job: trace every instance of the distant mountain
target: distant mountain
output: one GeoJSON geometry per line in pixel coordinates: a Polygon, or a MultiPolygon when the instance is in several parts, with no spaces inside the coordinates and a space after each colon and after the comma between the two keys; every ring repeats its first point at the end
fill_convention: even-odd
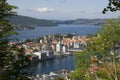
{"type": "Polygon", "coordinates": [[[72,24],[79,25],[83,24],[90,25],[101,25],[105,23],[106,19],[76,19],[78,20],[74,20],[72,24]]]}
{"type": "Polygon", "coordinates": [[[71,24],[75,21],[73,20],[53,20],[51,21],[57,24],[71,24]]]}
{"type": "Polygon", "coordinates": [[[57,26],[57,24],[49,20],[39,19],[37,19],[29,17],[17,15],[18,16],[13,16],[9,18],[10,22],[15,26],[15,29],[33,29],[37,26],[57,26]]]}
{"type": "Polygon", "coordinates": [[[78,19],[74,20],[67,20],[63,21],[59,20],[53,20],[54,23],[59,24],[68,24],[81,25],[100,25],[104,24],[107,19],[78,19]]]}
{"type": "Polygon", "coordinates": [[[24,16],[16,15],[18,16],[13,16],[9,18],[10,22],[16,27],[13,27],[17,30],[26,29],[33,29],[38,26],[56,26],[60,24],[66,24],[81,25],[100,25],[104,24],[107,19],[83,19],[69,20],[64,20],[66,21],[60,20],[52,20],[38,19],[24,16]]]}

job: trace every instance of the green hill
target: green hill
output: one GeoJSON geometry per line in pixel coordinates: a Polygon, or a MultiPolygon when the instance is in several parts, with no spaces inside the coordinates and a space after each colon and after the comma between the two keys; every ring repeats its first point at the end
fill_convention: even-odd
{"type": "Polygon", "coordinates": [[[13,16],[9,18],[10,22],[15,26],[15,29],[33,29],[37,26],[57,26],[57,24],[51,21],[42,19],[37,19],[29,17],[17,15],[18,16],[13,16]]]}

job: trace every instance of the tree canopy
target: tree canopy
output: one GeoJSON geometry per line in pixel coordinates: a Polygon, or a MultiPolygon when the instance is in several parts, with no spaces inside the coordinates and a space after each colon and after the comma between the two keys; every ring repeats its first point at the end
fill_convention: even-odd
{"type": "Polygon", "coordinates": [[[105,80],[118,80],[120,77],[120,67],[119,69],[120,61],[119,63],[120,57],[119,58],[120,49],[119,51],[120,45],[120,18],[116,19],[114,19],[108,20],[104,26],[97,32],[97,36],[95,36],[91,37],[90,41],[87,44],[87,48],[82,52],[78,52],[77,55],[77,67],[75,71],[72,75],[73,80],[80,80],[78,79],[87,80],[100,80],[98,79],[105,80]]]}
{"type": "Polygon", "coordinates": [[[107,11],[111,11],[112,12],[120,10],[120,0],[108,0],[109,2],[106,8],[105,7],[103,11],[104,15],[107,11]]]}

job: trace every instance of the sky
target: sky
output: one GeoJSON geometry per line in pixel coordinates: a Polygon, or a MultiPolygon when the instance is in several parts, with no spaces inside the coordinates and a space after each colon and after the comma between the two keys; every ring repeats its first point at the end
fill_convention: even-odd
{"type": "Polygon", "coordinates": [[[108,0],[8,0],[8,3],[14,5],[15,5],[19,8],[18,9],[14,11],[17,11],[18,15],[28,16],[40,19],[57,20],[72,20],[82,18],[87,18],[91,19],[102,18],[102,19],[107,18],[115,18],[119,16],[120,12],[120,11],[116,12],[107,12],[106,14],[102,14],[102,10],[107,6],[108,2],[108,0]]]}

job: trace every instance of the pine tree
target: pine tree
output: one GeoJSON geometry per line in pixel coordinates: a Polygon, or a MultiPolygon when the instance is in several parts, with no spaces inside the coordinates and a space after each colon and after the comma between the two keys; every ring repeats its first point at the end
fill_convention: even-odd
{"type": "Polygon", "coordinates": [[[24,51],[24,49],[19,49],[15,46],[10,46],[9,43],[10,39],[11,41],[11,36],[17,33],[13,31],[15,30],[14,29],[13,27],[9,21],[8,18],[9,18],[14,15],[17,15],[15,14],[17,13],[12,10],[17,8],[18,7],[8,4],[7,0],[0,0],[0,80],[27,80],[29,79],[25,76],[28,76],[30,71],[30,62],[28,58],[29,58],[29,56],[25,56],[24,51]]]}

